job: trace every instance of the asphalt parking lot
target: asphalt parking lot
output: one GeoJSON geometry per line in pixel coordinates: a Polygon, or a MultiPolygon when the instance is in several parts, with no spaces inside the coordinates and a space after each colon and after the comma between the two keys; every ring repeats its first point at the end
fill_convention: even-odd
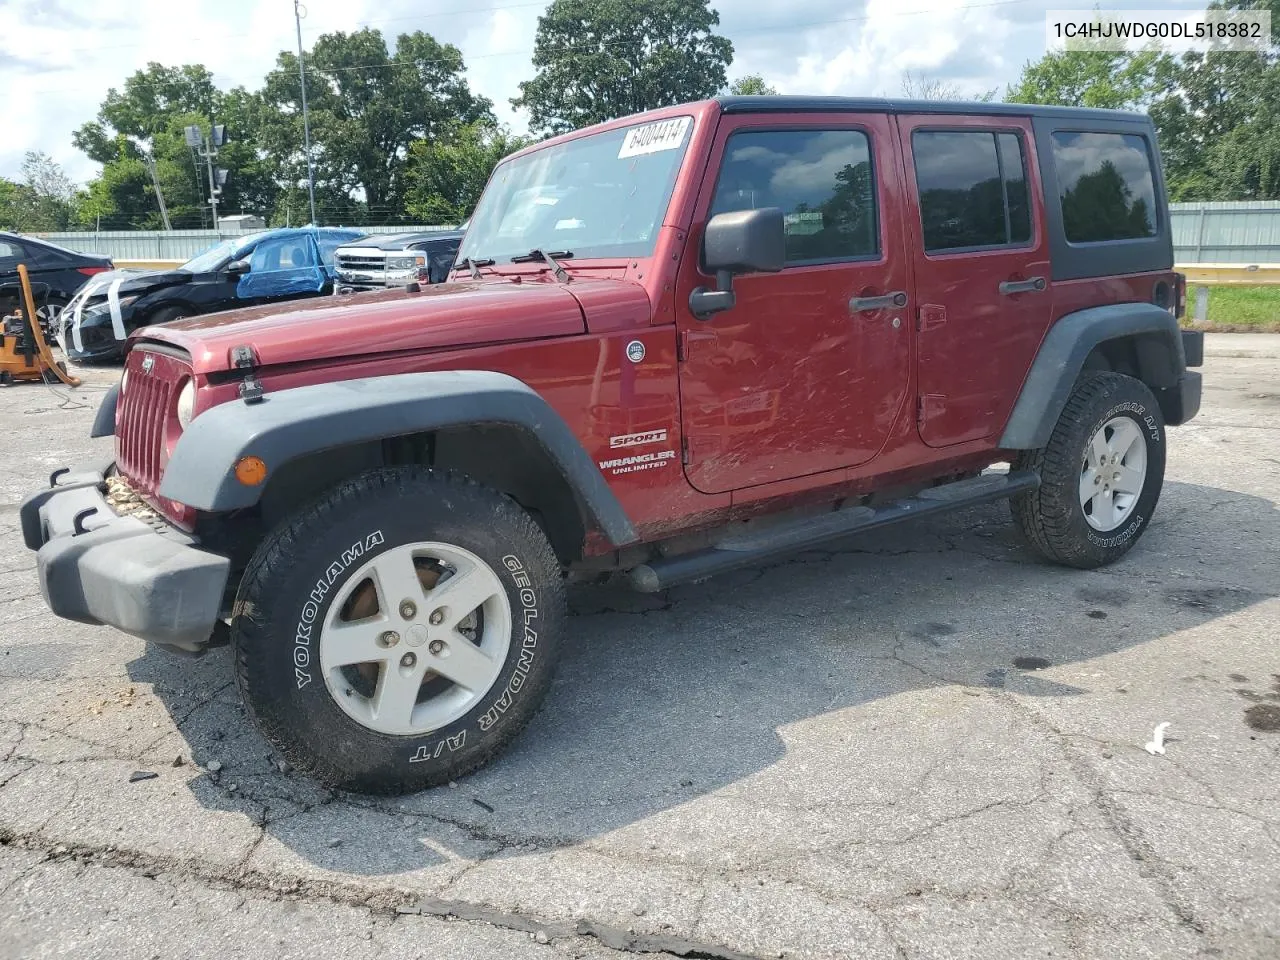
{"type": "Polygon", "coordinates": [[[109,452],[110,444],[86,439],[95,404],[116,371],[98,368],[74,395],[32,384],[0,391],[6,455],[0,474],[0,955],[7,957],[532,957],[604,957],[663,952],[703,958],[1270,958],[1280,954],[1280,337],[1211,336],[1201,417],[1172,433],[1165,495],[1146,538],[1115,568],[1085,574],[1039,564],[1020,544],[1002,504],[879,533],[785,563],[646,598],[612,587],[576,588],[564,663],[543,711],[511,751],[490,768],[449,788],[391,800],[331,794],[284,768],[241,713],[225,648],[198,660],[179,659],[112,630],[59,621],[47,613],[17,527],[17,502],[57,467],[109,452]],[[1158,722],[1170,722],[1164,757],[1143,750],[1158,722]]]}

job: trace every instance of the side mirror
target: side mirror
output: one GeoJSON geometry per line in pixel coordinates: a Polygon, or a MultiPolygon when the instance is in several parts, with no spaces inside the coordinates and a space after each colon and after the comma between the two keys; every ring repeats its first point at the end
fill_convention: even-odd
{"type": "Polygon", "coordinates": [[[732,286],[734,274],[758,272],[779,272],[785,265],[785,231],[782,209],[772,207],[717,215],[708,222],[703,239],[702,261],[706,269],[716,274],[716,290],[697,288],[690,294],[690,309],[698,319],[707,320],[712,314],[732,308],[736,303],[732,286]]]}
{"type": "Polygon", "coordinates": [[[225,272],[230,276],[241,276],[250,272],[251,268],[250,261],[242,259],[230,262],[225,268],[225,272]]]}

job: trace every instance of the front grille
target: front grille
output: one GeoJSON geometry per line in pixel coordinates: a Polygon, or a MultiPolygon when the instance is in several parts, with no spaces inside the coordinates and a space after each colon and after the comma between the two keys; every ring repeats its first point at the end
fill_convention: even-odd
{"type": "Polygon", "coordinates": [[[337,257],[337,269],[344,270],[375,271],[380,272],[385,269],[385,257],[375,256],[342,254],[337,257]]]}
{"type": "Polygon", "coordinates": [[[145,494],[154,495],[158,489],[167,457],[165,445],[168,422],[174,415],[175,394],[189,374],[189,369],[183,359],[143,347],[137,347],[130,351],[126,364],[127,382],[118,402],[116,430],[117,464],[120,472],[131,479],[139,490],[145,494]]]}

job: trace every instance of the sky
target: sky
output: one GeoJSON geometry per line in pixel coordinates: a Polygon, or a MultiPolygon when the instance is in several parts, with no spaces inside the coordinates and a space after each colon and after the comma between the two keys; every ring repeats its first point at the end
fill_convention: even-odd
{"type": "MultiPolygon", "coordinates": [[[[72,131],[95,116],[106,91],[152,60],[168,65],[204,63],[222,88],[242,85],[255,90],[281,50],[296,48],[292,0],[0,0],[0,90],[5,94],[0,119],[0,176],[17,180],[24,152],[37,149],[54,157],[75,181],[85,182],[99,171],[71,142],[72,131]]],[[[1027,62],[1045,53],[1045,11],[1078,8],[1087,16],[1097,2],[1061,0],[711,0],[721,17],[719,32],[735,43],[730,78],[759,73],[782,93],[869,96],[902,96],[904,76],[953,84],[966,94],[1006,89],[1027,62]]],[[[520,81],[532,75],[531,53],[543,0],[308,0],[302,35],[306,47],[321,33],[376,27],[389,37],[420,29],[461,48],[472,90],[493,100],[500,120],[523,132],[528,117],[509,105],[520,81]]],[[[1109,9],[1203,7],[1192,0],[1121,0],[1104,4],[1109,9]]]]}

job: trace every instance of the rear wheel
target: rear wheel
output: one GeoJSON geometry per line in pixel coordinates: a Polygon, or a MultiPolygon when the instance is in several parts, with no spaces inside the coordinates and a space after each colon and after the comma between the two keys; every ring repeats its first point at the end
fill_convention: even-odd
{"type": "Polygon", "coordinates": [[[1040,489],[1012,500],[1013,516],[1034,548],[1051,560],[1075,567],[1092,568],[1115,561],[1128,552],[1147,527],[1160,495],[1165,467],[1165,426],[1156,400],[1145,384],[1124,374],[1106,373],[1085,376],[1077,383],[1045,448],[1023,453],[1014,464],[1015,469],[1034,469],[1041,477],[1040,489]]]}
{"type": "Polygon", "coordinates": [[[240,690],[263,731],[295,767],[332,786],[374,793],[397,793],[422,789],[460,776],[486,763],[521,730],[536,710],[550,682],[565,612],[560,566],[539,526],[507,497],[463,478],[414,467],[377,470],[347,481],[276,529],[254,554],[239,591],[232,626],[240,690]]]}

